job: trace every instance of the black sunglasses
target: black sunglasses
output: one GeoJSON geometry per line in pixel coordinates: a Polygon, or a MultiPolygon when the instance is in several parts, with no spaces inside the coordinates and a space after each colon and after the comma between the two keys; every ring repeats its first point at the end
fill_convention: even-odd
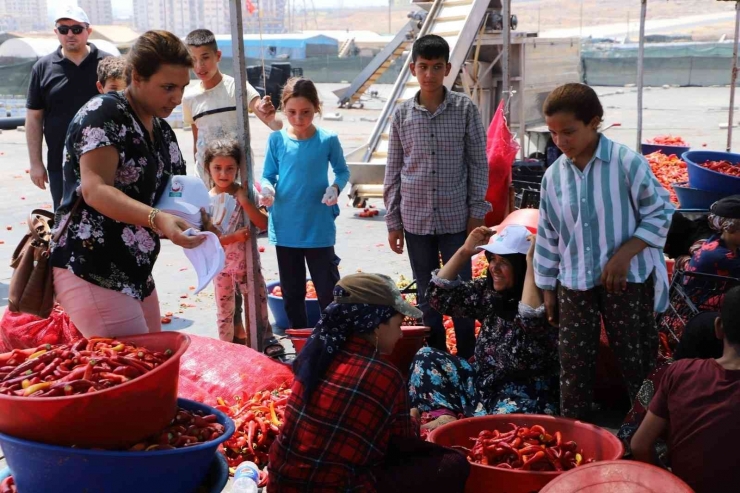
{"type": "Polygon", "coordinates": [[[62,35],[67,35],[70,29],[74,35],[78,35],[82,33],[86,28],[86,27],[79,25],[65,26],[67,25],[57,26],[57,31],[62,35]]]}

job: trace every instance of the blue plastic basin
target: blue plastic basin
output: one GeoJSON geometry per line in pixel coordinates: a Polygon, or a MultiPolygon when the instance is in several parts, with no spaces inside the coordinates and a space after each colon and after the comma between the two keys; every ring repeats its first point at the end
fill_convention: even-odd
{"type": "MultiPolygon", "coordinates": [[[[77,493],[84,492],[107,493],[195,493],[208,477],[219,445],[234,433],[234,422],[223,413],[201,403],[184,399],[178,399],[178,405],[183,408],[217,415],[219,423],[225,425],[225,433],[219,439],[185,448],[165,451],[137,452],[88,450],[42,444],[0,434],[0,444],[19,491],[23,493],[77,493]]],[[[220,480],[224,478],[223,463],[221,467],[220,480]]]]}
{"type": "Polygon", "coordinates": [[[708,191],[721,192],[730,195],[740,193],[740,178],[731,176],[710,170],[699,165],[709,161],[728,161],[734,165],[738,166],[740,162],[740,154],[711,151],[690,151],[683,154],[682,158],[687,164],[687,169],[689,177],[689,185],[693,188],[708,191]]]}
{"type": "MultiPolygon", "coordinates": [[[[227,461],[223,454],[217,453],[214,457],[205,479],[196,493],[222,493],[228,482],[229,476],[229,469],[227,461]]],[[[0,471],[0,482],[12,474],[10,468],[6,468],[0,471]]]]}
{"type": "Polygon", "coordinates": [[[673,188],[676,194],[680,204],[680,209],[709,210],[712,204],[721,199],[730,195],[726,193],[703,190],[695,188],[691,188],[687,182],[673,184],[673,188]]]}
{"type": "Polygon", "coordinates": [[[666,155],[675,155],[679,157],[684,153],[689,151],[690,147],[679,146],[663,145],[643,143],[641,146],[641,153],[646,156],[655,152],[661,152],[666,155]]]}
{"type": "MultiPolygon", "coordinates": [[[[280,282],[267,283],[268,301],[268,307],[274,318],[276,326],[282,329],[290,328],[290,324],[284,308],[283,298],[272,295],[272,291],[275,287],[280,286],[280,282]]],[[[319,321],[321,314],[321,309],[317,299],[306,299],[306,304],[308,327],[314,327],[319,321]]]]}

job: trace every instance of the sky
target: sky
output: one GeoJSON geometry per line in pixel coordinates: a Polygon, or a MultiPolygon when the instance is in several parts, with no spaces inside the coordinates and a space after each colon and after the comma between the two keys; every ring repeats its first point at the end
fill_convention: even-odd
{"type": "MultiPolygon", "coordinates": [[[[384,6],[388,5],[388,0],[313,0],[315,8],[325,8],[338,7],[345,8],[374,6],[384,6]]],[[[133,0],[113,0],[112,2],[114,17],[128,17],[132,16],[132,10],[133,0]]],[[[49,8],[50,12],[52,9],[51,3],[53,3],[53,7],[54,11],[62,5],[71,4],[77,4],[76,0],[59,0],[50,3],[49,8]]],[[[302,0],[294,0],[297,6],[302,5],[302,0]]],[[[305,0],[306,4],[309,9],[311,0],[305,0]]],[[[52,11],[49,15],[53,15],[52,11]]]]}

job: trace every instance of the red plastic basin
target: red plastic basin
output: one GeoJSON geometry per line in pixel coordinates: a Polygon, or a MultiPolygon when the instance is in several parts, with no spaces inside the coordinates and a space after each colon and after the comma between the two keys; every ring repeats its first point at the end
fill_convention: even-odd
{"type": "MultiPolygon", "coordinates": [[[[560,430],[565,441],[574,440],[584,452],[585,457],[599,461],[620,459],[625,451],[620,440],[606,430],[590,424],[566,418],[540,415],[510,414],[475,417],[451,422],[432,431],[429,438],[431,442],[446,446],[458,445],[470,448],[473,443],[469,437],[477,437],[480,431],[491,430],[509,431],[509,422],[522,426],[542,425],[550,434],[560,430]]],[[[471,464],[471,472],[465,487],[465,493],[525,493],[536,492],[563,473],[557,472],[544,472],[508,470],[477,464],[471,464]]]]}
{"type": "Polygon", "coordinates": [[[692,489],[683,481],[666,470],[642,462],[621,461],[608,461],[585,465],[564,473],[546,486],[540,493],[662,493],[666,492],[677,493],[693,493],[692,489]]]}
{"type": "Polygon", "coordinates": [[[175,332],[163,332],[118,338],[119,340],[132,343],[154,351],[172,350],[174,354],[165,363],[144,375],[121,385],[98,392],[71,396],[43,398],[29,398],[0,395],[0,432],[14,437],[52,445],[110,448],[126,447],[134,444],[166,427],[175,415],[180,362],[182,356],[190,344],[190,339],[187,335],[175,332]]]}
{"type": "MultiPolygon", "coordinates": [[[[397,367],[404,376],[408,375],[411,362],[414,356],[423,345],[425,339],[430,332],[430,328],[425,326],[404,326],[402,329],[403,336],[397,343],[392,354],[385,356],[385,359],[397,367]]],[[[287,329],[286,332],[293,344],[297,355],[305,345],[308,339],[314,330],[306,327],[306,329],[287,329]]]]}

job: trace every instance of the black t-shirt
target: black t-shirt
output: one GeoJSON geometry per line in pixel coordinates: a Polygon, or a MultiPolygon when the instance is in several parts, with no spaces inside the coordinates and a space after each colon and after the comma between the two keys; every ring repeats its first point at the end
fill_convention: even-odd
{"type": "MultiPolygon", "coordinates": [[[[154,140],[152,141],[122,92],[95,96],[78,111],[68,129],[64,170],[64,197],[56,215],[56,225],[64,225],[77,198],[80,184],[80,159],[83,154],[107,146],[114,146],[119,156],[114,186],[130,197],[152,207],[162,194],[171,175],[185,175],[185,164],[174,133],[166,121],[158,118],[154,119],[154,140]]],[[[83,202],[71,221],[65,233],[53,247],[51,261],[53,266],[70,270],[77,276],[93,284],[143,300],[154,291],[154,282],[151,273],[160,249],[160,239],[151,229],[118,222],[103,215],[83,202]]]]}
{"type": "Polygon", "coordinates": [[[48,149],[47,168],[51,170],[58,170],[62,168],[65,138],[69,124],[79,109],[92,97],[99,93],[96,87],[98,60],[112,55],[97,49],[94,44],[88,44],[91,51],[79,66],[63,56],[61,46],[54,52],[39,59],[33,67],[28,92],[26,108],[36,110],[44,110],[43,129],[48,149]]]}

